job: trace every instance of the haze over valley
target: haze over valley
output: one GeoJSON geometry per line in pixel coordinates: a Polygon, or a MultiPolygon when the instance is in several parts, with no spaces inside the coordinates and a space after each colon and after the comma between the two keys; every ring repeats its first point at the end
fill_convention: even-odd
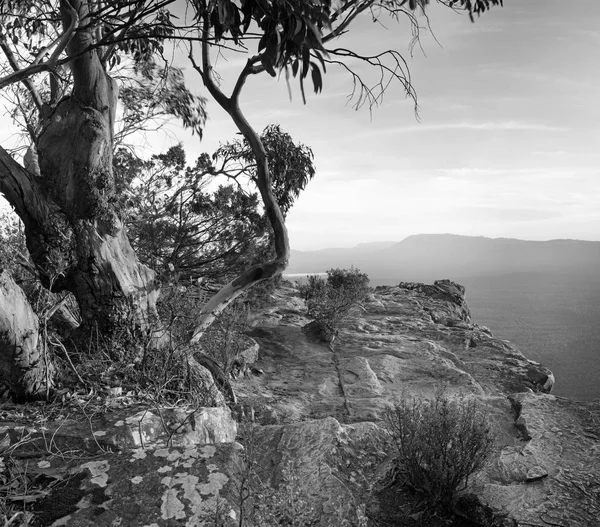
{"type": "Polygon", "coordinates": [[[357,267],[369,275],[372,285],[395,285],[402,281],[416,281],[430,283],[438,279],[449,278],[467,287],[467,297],[474,321],[490,328],[496,337],[510,340],[529,358],[543,363],[553,371],[557,379],[553,394],[583,400],[600,399],[600,324],[600,242],[569,240],[531,241],[503,238],[472,237],[442,234],[410,236],[400,242],[363,243],[351,248],[335,248],[316,251],[292,251],[288,274],[303,274],[323,272],[333,267],[357,267]]]}

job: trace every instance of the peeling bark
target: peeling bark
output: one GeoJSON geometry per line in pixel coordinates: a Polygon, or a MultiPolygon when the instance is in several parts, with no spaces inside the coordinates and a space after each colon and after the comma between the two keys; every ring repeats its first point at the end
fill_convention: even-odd
{"type": "Polygon", "coordinates": [[[100,333],[108,334],[124,330],[130,335],[148,331],[156,314],[155,304],[160,290],[154,272],[139,262],[128,240],[122,223],[115,210],[115,193],[112,167],[114,118],[117,102],[117,87],[106,71],[96,50],[87,50],[94,42],[94,23],[89,18],[88,0],[61,0],[60,5],[65,38],[61,45],[65,45],[68,56],[75,58],[68,63],[74,76],[72,93],[43,116],[42,130],[35,144],[39,170],[25,170],[0,148],[0,188],[24,223],[28,249],[45,286],[55,291],[68,290],[74,294],[80,306],[83,330],[95,326],[100,333]]]}
{"type": "Polygon", "coordinates": [[[97,323],[101,332],[109,332],[119,327],[146,330],[155,312],[155,304],[159,291],[154,272],[139,262],[127,238],[121,221],[114,211],[114,179],[112,171],[112,129],[110,112],[103,113],[79,102],[73,96],[64,100],[51,116],[38,141],[38,154],[42,186],[66,217],[70,229],[61,246],[53,246],[53,253],[44,255],[46,262],[52,262],[53,278],[58,288],[71,290],[79,302],[84,326],[97,323]]]}
{"type": "Polygon", "coordinates": [[[0,371],[12,394],[20,401],[44,397],[51,386],[53,370],[51,365],[47,363],[40,337],[40,330],[39,321],[21,289],[13,280],[8,271],[1,271],[0,276],[0,371]]]}

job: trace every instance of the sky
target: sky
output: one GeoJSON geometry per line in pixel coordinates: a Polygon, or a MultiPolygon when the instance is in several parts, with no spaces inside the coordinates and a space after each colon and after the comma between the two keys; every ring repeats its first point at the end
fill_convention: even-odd
{"type": "MultiPolygon", "coordinates": [[[[406,98],[400,85],[391,85],[380,107],[355,111],[347,100],[353,81],[343,70],[329,68],[321,95],[310,95],[305,106],[296,88],[290,101],[285,81],[262,75],[251,78],[242,93],[241,107],[257,131],[274,122],[314,151],[316,174],[287,216],[292,248],[301,250],[353,246],[361,242],[397,241],[416,233],[441,233],[540,240],[560,238],[600,240],[600,105],[597,100],[600,88],[600,1],[588,0],[505,0],[503,8],[494,8],[472,24],[467,17],[435,4],[427,11],[435,39],[425,27],[421,33],[421,46],[410,52],[410,27],[387,20],[385,27],[366,18],[358,22],[339,44],[364,53],[394,48],[405,55],[419,102],[418,119],[412,101],[406,98]]],[[[161,151],[177,140],[183,142],[190,159],[234,137],[236,130],[226,114],[210,99],[207,108],[209,116],[202,142],[175,125],[170,135],[152,137],[152,148],[161,151]]],[[[236,77],[246,58],[232,57],[216,62],[225,90],[236,77]]],[[[206,95],[198,74],[187,66],[186,77],[199,94],[206,95]]],[[[368,76],[377,73],[359,66],[361,72],[368,76]]]]}

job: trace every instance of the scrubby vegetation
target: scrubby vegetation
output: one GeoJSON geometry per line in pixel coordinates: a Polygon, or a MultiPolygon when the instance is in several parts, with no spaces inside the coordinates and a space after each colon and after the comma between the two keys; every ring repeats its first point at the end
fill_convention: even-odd
{"type": "Polygon", "coordinates": [[[327,278],[316,275],[307,276],[307,283],[300,285],[300,292],[306,302],[308,316],[318,322],[322,328],[335,335],[343,321],[356,309],[369,292],[369,276],[353,266],[349,269],[331,269],[327,271],[327,278]]]}
{"type": "Polygon", "coordinates": [[[439,509],[443,512],[450,512],[457,492],[466,486],[471,476],[484,467],[493,450],[493,440],[487,417],[475,399],[462,397],[450,397],[440,389],[432,401],[410,398],[403,398],[387,413],[386,420],[396,455],[394,479],[400,484],[419,494],[433,510],[439,509]]]}

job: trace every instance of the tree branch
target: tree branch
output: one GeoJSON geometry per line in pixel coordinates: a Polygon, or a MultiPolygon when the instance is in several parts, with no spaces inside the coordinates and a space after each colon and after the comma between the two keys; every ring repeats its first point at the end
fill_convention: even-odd
{"type": "Polygon", "coordinates": [[[70,42],[78,27],[80,22],[78,14],[67,0],[61,0],[61,7],[65,4],[65,11],[69,13],[70,19],[70,23],[64,31],[61,37],[58,39],[56,47],[47,61],[43,62],[39,62],[43,56],[48,53],[48,48],[43,49],[38,55],[32,64],[26,68],[20,69],[0,79],[0,89],[16,82],[22,81],[35,74],[45,71],[53,71],[59,63],[58,58],[70,42]]]}
{"type": "Polygon", "coordinates": [[[354,19],[359,15],[368,9],[370,9],[374,2],[375,1],[371,1],[361,4],[348,14],[340,24],[333,29],[328,34],[323,36],[322,39],[323,44],[340,36],[345,32],[347,28],[354,19]]]}
{"type": "Polygon", "coordinates": [[[260,63],[260,54],[250,58],[241,72],[236,83],[232,92],[231,99],[234,100],[238,100],[241,91],[249,74],[261,73],[259,72],[264,71],[264,67],[261,64],[258,68],[256,64],[260,63]]]}
{"type": "Polygon", "coordinates": [[[47,200],[34,175],[17,163],[8,153],[5,149],[0,146],[0,191],[15,210],[17,214],[26,225],[32,222],[42,224],[50,218],[54,214],[54,210],[47,200]]]}
{"type": "MultiPolygon", "coordinates": [[[[19,65],[15,56],[6,39],[5,33],[3,29],[0,29],[0,46],[14,72],[19,71],[19,65]]],[[[38,91],[29,77],[22,79],[24,85],[30,93],[33,101],[38,111],[41,112],[42,108],[42,101],[38,91]]]]}
{"type": "Polygon", "coordinates": [[[226,97],[216,84],[212,76],[213,67],[210,58],[210,47],[209,43],[210,33],[208,15],[206,12],[203,16],[202,27],[201,57],[202,59],[202,69],[198,66],[193,57],[192,49],[190,48],[189,57],[193,66],[200,74],[204,84],[211,95],[222,108],[228,113],[230,113],[230,99],[226,97]]]}
{"type": "Polygon", "coordinates": [[[231,98],[227,98],[212,80],[212,67],[210,59],[210,29],[208,13],[202,14],[202,57],[203,65],[201,70],[192,62],[196,70],[200,73],[207,88],[213,97],[230,116],[239,130],[249,143],[257,164],[257,174],[256,181],[265,209],[265,213],[273,230],[276,256],[273,260],[253,266],[245,271],[237,278],[225,286],[204,305],[196,319],[190,342],[197,343],[216,317],[232,301],[253,284],[281,274],[288,264],[290,252],[288,235],[283,214],[273,194],[272,181],[265,148],[258,134],[250,125],[239,107],[239,96],[248,75],[252,73],[259,57],[254,57],[248,60],[237,81],[231,98]]]}

